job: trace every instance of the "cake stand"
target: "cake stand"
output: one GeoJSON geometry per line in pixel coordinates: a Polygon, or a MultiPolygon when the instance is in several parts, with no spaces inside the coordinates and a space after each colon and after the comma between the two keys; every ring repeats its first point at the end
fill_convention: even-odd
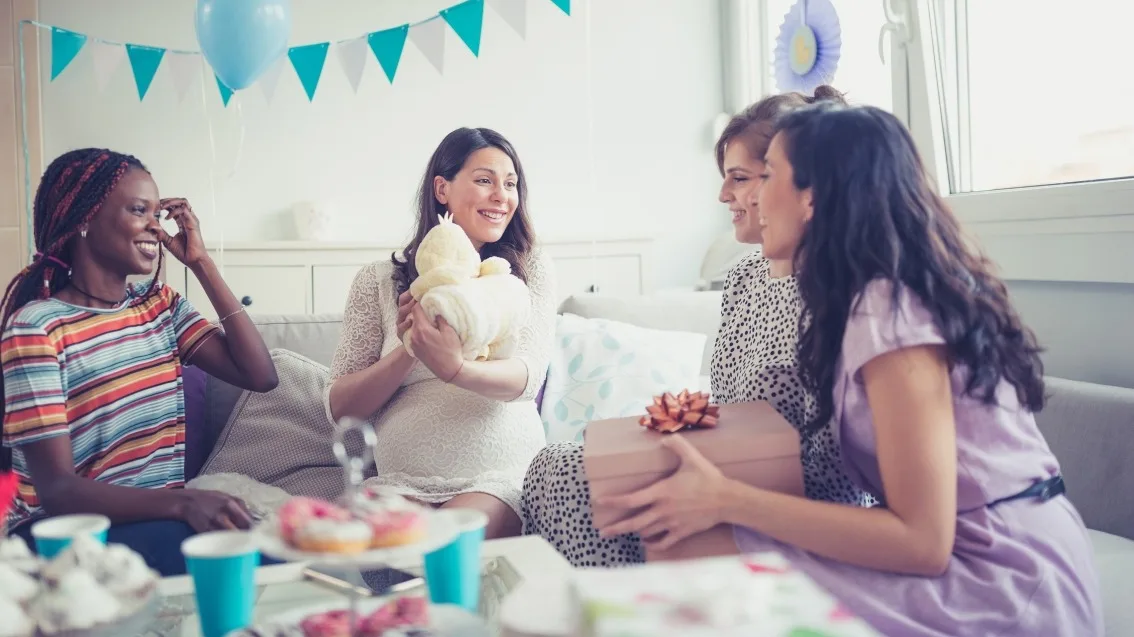
{"type": "MultiPolygon", "coordinates": [[[[273,516],[258,525],[253,532],[260,550],[264,554],[277,559],[293,562],[301,562],[327,567],[378,569],[413,559],[417,559],[452,542],[458,534],[458,525],[450,512],[425,509],[426,531],[425,538],[416,543],[369,550],[355,554],[319,553],[299,550],[286,543],[280,533],[278,521],[273,516]]],[[[341,501],[349,507],[361,497],[360,490],[366,467],[372,462],[377,466],[376,450],[377,439],[373,429],[368,423],[354,419],[344,419],[335,427],[333,449],[336,458],[344,469],[344,491],[341,501]],[[347,435],[353,432],[360,434],[365,444],[363,456],[350,455],[345,442],[347,435]]],[[[356,587],[351,586],[343,595],[349,600],[353,626],[357,628],[360,596],[356,587]]]]}

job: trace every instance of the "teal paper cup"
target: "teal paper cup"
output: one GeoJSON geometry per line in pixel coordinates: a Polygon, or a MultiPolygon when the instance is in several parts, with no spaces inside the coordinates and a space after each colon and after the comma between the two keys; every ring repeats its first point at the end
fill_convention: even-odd
{"type": "Polygon", "coordinates": [[[34,523],[31,530],[37,553],[45,559],[51,559],[69,545],[74,537],[81,535],[89,535],[105,545],[111,521],[105,516],[94,514],[75,514],[48,518],[34,523]]]}
{"type": "Polygon", "coordinates": [[[434,604],[452,604],[460,606],[471,612],[476,612],[478,608],[481,579],[481,557],[486,525],[489,520],[484,513],[471,509],[448,509],[437,514],[451,516],[458,528],[456,537],[452,542],[426,555],[424,559],[424,572],[430,599],[434,604]]]}
{"type": "Polygon", "coordinates": [[[186,539],[181,546],[188,571],[193,581],[201,632],[204,637],[222,637],[232,631],[247,627],[252,623],[256,592],[255,573],[260,561],[260,554],[252,535],[243,531],[217,531],[200,534],[186,539]]]}

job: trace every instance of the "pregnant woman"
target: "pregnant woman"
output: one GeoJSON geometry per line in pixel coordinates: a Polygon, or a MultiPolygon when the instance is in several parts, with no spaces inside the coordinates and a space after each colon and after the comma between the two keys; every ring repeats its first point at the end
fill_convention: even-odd
{"type": "Polygon", "coordinates": [[[370,481],[429,505],[478,509],[489,515],[488,538],[520,533],[519,503],[524,472],[545,441],[534,399],[546,374],[554,333],[555,296],[549,262],[536,246],[526,205],[527,185],[518,155],[508,140],[493,130],[462,128],[447,135],[431,157],[419,190],[416,234],[400,257],[367,265],[355,278],[345,310],[342,338],[332,363],[328,405],[332,418],[353,417],[373,422],[378,438],[377,476],[370,481]],[[503,257],[530,289],[532,310],[528,324],[521,327],[518,349],[512,359],[484,361],[463,361],[457,333],[442,320],[431,324],[406,290],[418,275],[414,263],[417,246],[444,213],[449,213],[483,256],[503,257]],[[413,358],[403,345],[402,336],[411,325],[413,358]]]}

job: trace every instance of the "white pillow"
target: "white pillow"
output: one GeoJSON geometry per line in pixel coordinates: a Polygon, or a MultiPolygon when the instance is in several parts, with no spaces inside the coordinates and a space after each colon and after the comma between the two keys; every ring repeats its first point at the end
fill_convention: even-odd
{"type": "Polygon", "coordinates": [[[642,414],[654,396],[666,392],[697,388],[701,384],[699,374],[707,335],[697,333],[649,329],[607,319],[586,319],[571,313],[557,316],[556,346],[552,352],[541,410],[547,441],[552,442],[572,440],[581,441],[585,425],[590,421],[642,414]]]}

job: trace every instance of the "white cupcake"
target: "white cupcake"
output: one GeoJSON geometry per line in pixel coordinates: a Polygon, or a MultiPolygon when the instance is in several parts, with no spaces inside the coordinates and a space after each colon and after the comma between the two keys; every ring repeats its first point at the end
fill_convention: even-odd
{"type": "Polygon", "coordinates": [[[38,582],[30,576],[7,563],[0,562],[0,597],[7,598],[20,604],[26,605],[39,591],[40,587],[38,582]]]}
{"type": "Polygon", "coordinates": [[[148,596],[158,580],[158,574],[148,566],[140,555],[123,544],[110,544],[102,555],[96,577],[113,593],[128,603],[136,602],[148,596]]]}
{"type": "Polygon", "coordinates": [[[36,625],[16,601],[0,596],[0,618],[4,618],[0,623],[0,637],[32,637],[35,632],[36,625]]]}
{"type": "Polygon", "coordinates": [[[97,582],[93,574],[81,569],[75,568],[60,577],[55,589],[40,595],[33,604],[32,614],[36,617],[41,631],[46,634],[55,634],[63,631],[86,630],[118,620],[122,613],[122,605],[115,596],[97,582]]]}
{"type": "Polygon", "coordinates": [[[41,565],[40,559],[32,553],[24,539],[18,536],[13,536],[6,538],[0,536],[0,563],[5,563],[25,573],[32,574],[37,573],[41,565]]]}
{"type": "Polygon", "coordinates": [[[41,574],[44,580],[53,585],[74,570],[85,570],[96,574],[105,554],[106,546],[91,536],[85,535],[78,535],[73,538],[69,544],[41,569],[41,574]]]}

